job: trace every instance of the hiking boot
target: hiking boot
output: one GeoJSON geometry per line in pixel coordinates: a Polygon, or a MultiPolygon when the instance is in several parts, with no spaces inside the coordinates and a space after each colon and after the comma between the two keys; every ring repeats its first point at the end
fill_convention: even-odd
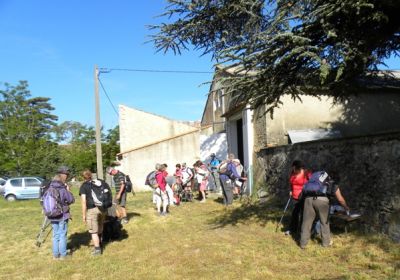
{"type": "Polygon", "coordinates": [[[102,253],[101,249],[94,249],[93,253],[92,251],[92,256],[100,256],[102,253]]]}

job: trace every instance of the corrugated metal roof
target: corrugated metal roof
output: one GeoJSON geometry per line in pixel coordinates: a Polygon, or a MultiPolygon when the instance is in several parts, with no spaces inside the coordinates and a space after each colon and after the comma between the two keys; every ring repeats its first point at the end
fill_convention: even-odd
{"type": "Polygon", "coordinates": [[[327,139],[338,138],[342,137],[340,131],[327,129],[308,129],[306,130],[288,130],[289,140],[289,142],[293,144],[296,143],[305,142],[323,139],[327,139]]]}

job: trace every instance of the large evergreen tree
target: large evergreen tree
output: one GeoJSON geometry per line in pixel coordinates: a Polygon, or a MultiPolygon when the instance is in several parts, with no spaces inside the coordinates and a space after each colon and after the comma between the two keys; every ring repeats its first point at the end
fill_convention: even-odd
{"type": "Polygon", "coordinates": [[[150,27],[158,31],[153,37],[156,48],[161,51],[171,51],[178,53],[192,45],[206,53],[212,53],[217,62],[235,70],[236,75],[228,81],[235,93],[255,105],[265,102],[273,107],[279,105],[282,94],[291,94],[293,98],[298,98],[300,93],[319,94],[314,89],[322,89],[339,100],[347,96],[358,87],[366,73],[374,73],[385,59],[393,55],[399,55],[400,39],[400,1],[395,0],[260,0],[168,0],[169,5],[165,14],[165,23],[150,27]]]}
{"type": "Polygon", "coordinates": [[[44,176],[53,173],[59,160],[57,149],[57,145],[51,141],[51,134],[57,117],[51,113],[54,109],[49,102],[50,98],[40,97],[31,97],[27,81],[21,81],[16,87],[5,83],[5,89],[0,91],[0,172],[10,175],[37,175],[44,176]]]}

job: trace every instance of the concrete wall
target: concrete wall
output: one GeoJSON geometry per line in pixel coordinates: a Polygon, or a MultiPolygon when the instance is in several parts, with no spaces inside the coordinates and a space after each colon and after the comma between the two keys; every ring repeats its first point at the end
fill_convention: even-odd
{"type": "Polygon", "coordinates": [[[226,159],[227,157],[227,140],[226,133],[216,133],[209,135],[201,133],[200,137],[200,159],[205,162],[208,162],[210,159],[210,154],[214,152],[218,159],[226,159]]]}
{"type": "Polygon", "coordinates": [[[189,165],[192,166],[194,162],[200,158],[199,147],[200,132],[197,131],[192,133],[145,147],[123,154],[123,156],[120,169],[125,173],[130,175],[135,191],[149,190],[149,188],[144,185],[146,175],[154,169],[156,163],[166,163],[168,166],[168,172],[171,176],[174,173],[176,164],[185,162],[189,165]]]}
{"type": "Polygon", "coordinates": [[[159,116],[134,109],[121,105],[119,106],[120,118],[119,122],[120,128],[120,142],[121,152],[123,152],[152,143],[187,132],[191,131],[196,128],[185,123],[172,120],[159,116]]]}
{"type": "Polygon", "coordinates": [[[258,187],[264,190],[272,197],[276,197],[283,203],[287,200],[289,191],[288,179],[291,163],[296,159],[303,160],[309,168],[316,170],[322,169],[338,174],[340,187],[350,207],[360,211],[364,215],[363,222],[363,228],[368,231],[388,233],[395,240],[400,241],[400,132],[384,134],[374,136],[333,140],[316,141],[261,150],[257,155],[256,163],[257,169],[255,177],[258,181],[258,187]]]}
{"type": "Polygon", "coordinates": [[[266,115],[267,137],[266,141],[268,146],[279,145],[285,145],[289,142],[286,135],[288,130],[296,130],[318,128],[329,128],[340,131],[341,135],[345,137],[352,136],[365,135],[380,132],[396,130],[400,130],[400,94],[395,92],[373,92],[351,97],[348,101],[342,104],[333,105],[333,100],[322,95],[320,99],[310,96],[301,96],[302,102],[298,100],[294,101],[288,96],[283,97],[281,107],[274,110],[273,119],[269,115],[266,115]]]}

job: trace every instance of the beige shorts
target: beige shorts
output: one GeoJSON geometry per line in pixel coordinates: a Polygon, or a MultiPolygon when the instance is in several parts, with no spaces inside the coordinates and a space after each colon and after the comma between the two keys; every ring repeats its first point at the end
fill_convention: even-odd
{"type": "Polygon", "coordinates": [[[87,213],[86,222],[88,227],[89,233],[93,234],[98,233],[96,234],[101,234],[103,231],[103,224],[105,219],[105,215],[106,213],[101,212],[96,206],[95,208],[89,209],[88,208],[87,213]]]}

